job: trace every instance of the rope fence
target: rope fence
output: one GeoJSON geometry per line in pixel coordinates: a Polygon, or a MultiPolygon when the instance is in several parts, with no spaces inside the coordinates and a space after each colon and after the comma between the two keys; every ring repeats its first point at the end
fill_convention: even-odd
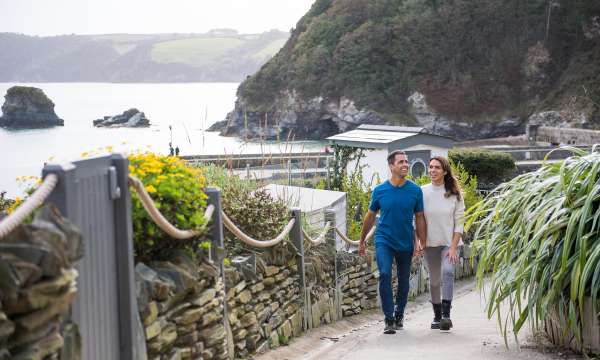
{"type": "Polygon", "coordinates": [[[284,238],[288,235],[295,223],[295,219],[291,219],[280,234],[276,237],[270,240],[257,240],[247,235],[235,225],[223,211],[221,213],[224,226],[229,230],[240,240],[248,245],[259,248],[266,248],[274,246],[281,242],[284,238]]]}
{"type": "MultiPolygon", "coordinates": [[[[58,177],[54,174],[48,174],[39,188],[9,215],[0,221],[0,238],[4,237],[17,227],[43,203],[54,189],[58,181],[58,177]]],[[[138,195],[146,212],[159,228],[173,238],[183,240],[202,234],[197,230],[183,230],[179,229],[169,222],[156,207],[151,197],[140,180],[129,174],[128,181],[138,195]]],[[[224,226],[237,238],[248,245],[259,248],[265,248],[272,247],[278,244],[289,234],[295,223],[295,219],[291,219],[279,235],[271,240],[257,240],[246,234],[234,224],[225,212],[221,211],[224,226]]],[[[305,239],[315,245],[323,243],[332,226],[329,220],[318,237],[313,238],[302,228],[302,233],[305,239]]],[[[349,239],[337,226],[333,228],[343,241],[351,245],[358,245],[359,241],[349,239]]],[[[210,204],[205,210],[204,217],[206,223],[211,220],[215,210],[214,205],[210,204]]],[[[376,230],[374,226],[367,235],[366,240],[370,239],[376,230]]]]}
{"type": "MultiPolygon", "coordinates": [[[[151,218],[165,233],[174,238],[184,240],[201,234],[196,230],[181,230],[177,228],[168,221],[156,207],[152,199],[144,187],[143,183],[136,177],[129,175],[129,184],[134,188],[140,199],[144,208],[151,218]]],[[[289,233],[295,223],[295,219],[291,219],[280,234],[273,239],[267,240],[258,240],[251,237],[238,228],[222,210],[221,214],[223,221],[223,225],[228,229],[240,240],[248,245],[259,248],[265,248],[274,246],[281,242],[289,233]]],[[[213,216],[215,209],[214,205],[210,204],[206,208],[204,216],[205,221],[208,222],[213,216]]]]}
{"type": "Polygon", "coordinates": [[[59,180],[56,174],[48,174],[40,186],[36,189],[34,193],[30,196],[11,213],[0,221],[0,238],[3,238],[16,228],[40,206],[41,206],[54,189],[59,180]]]}
{"type": "MultiPolygon", "coordinates": [[[[352,240],[347,237],[338,227],[335,227],[335,230],[342,240],[347,243],[354,246],[358,246],[360,242],[359,240],[352,240]]],[[[365,242],[371,238],[374,235],[376,227],[374,226],[373,226],[367,235],[365,239],[365,242]]]]}
{"type": "Polygon", "coordinates": [[[317,245],[322,243],[326,240],[326,236],[327,234],[330,230],[331,226],[331,222],[329,220],[325,225],[325,227],[321,233],[320,235],[315,238],[311,238],[309,234],[303,229],[302,230],[303,235],[305,239],[314,245],[317,245]]]}
{"type": "MultiPolygon", "coordinates": [[[[156,225],[173,238],[181,240],[188,239],[201,234],[201,232],[194,230],[180,230],[169,222],[156,207],[152,199],[144,187],[142,182],[137,178],[129,174],[128,180],[129,184],[134,188],[140,199],[144,208],[156,225]]],[[[211,219],[215,209],[212,204],[207,206],[204,216],[205,221],[207,222],[211,219]]]]}

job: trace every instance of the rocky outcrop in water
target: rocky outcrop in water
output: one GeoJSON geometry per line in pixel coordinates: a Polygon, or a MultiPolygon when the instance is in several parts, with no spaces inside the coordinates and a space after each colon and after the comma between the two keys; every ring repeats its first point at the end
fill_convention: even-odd
{"type": "Polygon", "coordinates": [[[448,136],[458,139],[468,139],[498,137],[521,134],[525,132],[525,119],[518,116],[505,116],[500,119],[482,117],[476,121],[463,121],[440,115],[427,104],[424,95],[416,92],[408,98],[412,119],[408,119],[406,123],[390,123],[380,114],[369,109],[359,107],[350,99],[328,100],[321,97],[311,99],[306,101],[291,93],[287,93],[280,97],[270,111],[258,111],[249,109],[242,97],[237,99],[234,110],[227,115],[227,119],[212,126],[209,131],[220,131],[222,135],[253,139],[301,139],[320,140],[332,135],[351,130],[362,124],[417,125],[423,127],[436,134],[448,136]]]}
{"type": "Polygon", "coordinates": [[[0,127],[15,128],[43,128],[55,126],[64,126],[64,121],[57,116],[54,110],[55,105],[45,94],[41,89],[33,87],[15,86],[8,89],[2,109],[3,114],[0,118],[0,127]]]}
{"type": "Polygon", "coordinates": [[[146,127],[150,126],[150,122],[145,116],[144,112],[141,112],[137,109],[133,108],[126,111],[119,115],[110,116],[106,116],[102,119],[98,119],[93,121],[93,126],[98,127],[146,127]]]}

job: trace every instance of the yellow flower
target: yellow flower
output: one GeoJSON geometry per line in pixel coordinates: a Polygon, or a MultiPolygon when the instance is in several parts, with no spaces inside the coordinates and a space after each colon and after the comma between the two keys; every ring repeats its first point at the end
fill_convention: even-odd
{"type": "Polygon", "coordinates": [[[89,152],[85,152],[81,153],[80,157],[87,157],[89,154],[89,152]]]}
{"type": "Polygon", "coordinates": [[[105,148],[107,152],[112,153],[113,151],[113,146],[106,146],[105,148]]]}
{"type": "Polygon", "coordinates": [[[156,188],[152,185],[147,185],[145,188],[148,193],[156,193],[156,188]]]}

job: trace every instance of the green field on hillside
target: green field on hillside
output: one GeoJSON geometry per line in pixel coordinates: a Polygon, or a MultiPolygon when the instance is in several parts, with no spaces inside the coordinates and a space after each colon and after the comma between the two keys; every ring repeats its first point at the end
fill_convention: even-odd
{"type": "Polygon", "coordinates": [[[282,39],[275,40],[270,43],[262,49],[254,54],[251,57],[257,60],[261,60],[272,57],[273,56],[284,46],[287,40],[286,38],[282,39]]]}
{"type": "Polygon", "coordinates": [[[215,59],[223,55],[228,51],[232,50],[245,43],[240,39],[228,37],[218,37],[216,38],[193,38],[163,42],[156,44],[151,51],[151,57],[153,61],[160,63],[181,63],[196,67],[200,67],[209,63],[215,59]]]}

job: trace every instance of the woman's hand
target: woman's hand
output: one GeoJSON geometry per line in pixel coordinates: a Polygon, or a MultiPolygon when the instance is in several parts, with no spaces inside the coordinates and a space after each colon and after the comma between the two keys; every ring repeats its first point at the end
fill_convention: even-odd
{"type": "Polygon", "coordinates": [[[457,247],[455,246],[450,246],[449,251],[446,253],[446,257],[448,257],[450,261],[450,263],[455,265],[459,262],[458,255],[457,247]]]}
{"type": "Polygon", "coordinates": [[[413,256],[413,258],[417,258],[422,256],[423,252],[423,249],[419,241],[416,241],[416,243],[414,247],[413,256]]]}

